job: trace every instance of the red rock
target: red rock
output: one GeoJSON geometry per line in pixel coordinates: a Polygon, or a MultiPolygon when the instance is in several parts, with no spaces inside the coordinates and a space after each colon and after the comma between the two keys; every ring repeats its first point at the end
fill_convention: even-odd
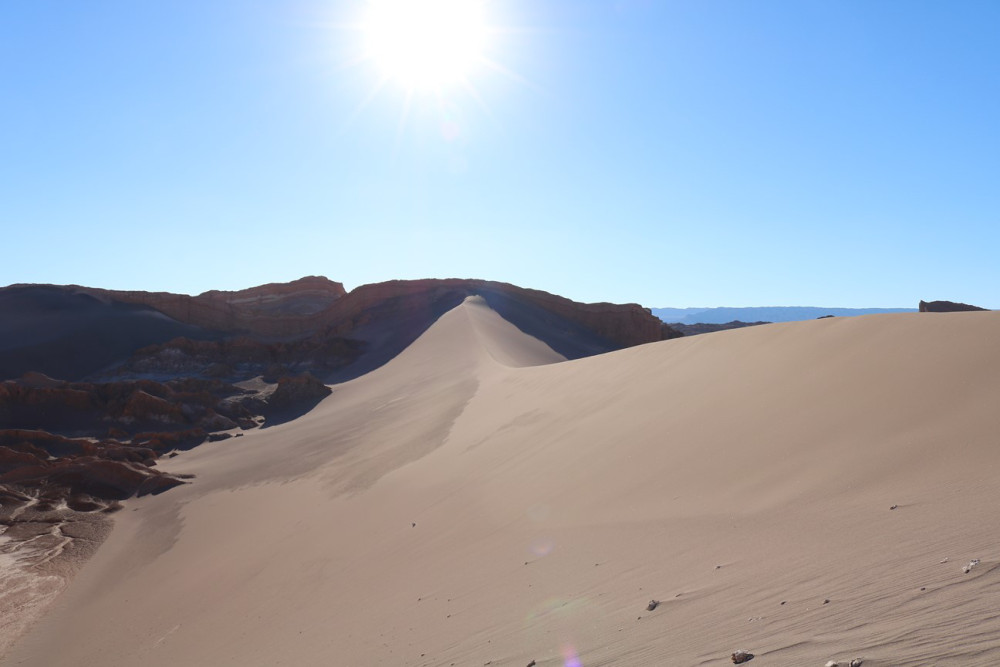
{"type": "Polygon", "coordinates": [[[319,277],[307,277],[290,283],[270,284],[235,292],[210,291],[195,297],[164,293],[126,292],[86,288],[79,289],[121,301],[151,306],[181,322],[230,333],[244,332],[258,336],[304,336],[331,327],[344,334],[368,321],[365,312],[380,304],[389,303],[404,315],[406,310],[415,310],[447,291],[465,296],[487,292],[502,294],[538,306],[578,324],[623,347],[675,337],[676,332],[656,318],[646,309],[636,304],[580,303],[538,290],[527,289],[504,283],[471,279],[434,279],[386,282],[361,286],[347,294],[341,284],[319,277]]]}
{"type": "Polygon", "coordinates": [[[0,446],[0,474],[6,473],[15,469],[27,466],[38,466],[43,464],[44,460],[33,454],[25,452],[16,451],[8,447],[0,446]]]}
{"type": "Polygon", "coordinates": [[[136,495],[140,496],[159,492],[183,483],[180,479],[152,470],[140,464],[105,460],[93,457],[80,457],[37,465],[28,465],[0,474],[0,484],[32,488],[40,486],[64,488],[69,496],[83,494],[109,500],[122,500],[136,495]]]}
{"type": "Polygon", "coordinates": [[[238,291],[209,291],[196,296],[178,294],[107,290],[95,288],[78,288],[88,293],[123,302],[150,306],[181,322],[219,331],[233,332],[244,331],[255,335],[272,336],[296,336],[319,330],[325,321],[325,312],[346,292],[341,284],[316,275],[285,283],[273,283],[238,291]]]}

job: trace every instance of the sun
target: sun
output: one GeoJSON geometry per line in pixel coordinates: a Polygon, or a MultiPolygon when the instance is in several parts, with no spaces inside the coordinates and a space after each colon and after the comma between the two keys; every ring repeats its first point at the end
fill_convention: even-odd
{"type": "Polygon", "coordinates": [[[483,60],[487,37],[487,27],[482,0],[370,0],[368,13],[363,25],[367,46],[367,56],[375,62],[386,78],[394,79],[409,90],[435,90],[464,81],[483,60]]]}

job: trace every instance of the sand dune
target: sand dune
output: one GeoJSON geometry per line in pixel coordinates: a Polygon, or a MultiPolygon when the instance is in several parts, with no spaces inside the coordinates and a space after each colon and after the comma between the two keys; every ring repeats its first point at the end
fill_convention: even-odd
{"type": "Polygon", "coordinates": [[[374,372],[339,386],[314,411],[295,421],[185,453],[162,466],[198,476],[194,484],[128,503],[109,539],[61,597],[55,609],[14,647],[1,664],[41,666],[294,665],[656,665],[724,665],[736,648],[757,654],[752,665],[819,665],[863,656],[865,665],[987,665],[1000,661],[1000,313],[899,314],[772,325],[667,341],[570,362],[507,322],[476,297],[447,313],[400,355],[374,372]]]}

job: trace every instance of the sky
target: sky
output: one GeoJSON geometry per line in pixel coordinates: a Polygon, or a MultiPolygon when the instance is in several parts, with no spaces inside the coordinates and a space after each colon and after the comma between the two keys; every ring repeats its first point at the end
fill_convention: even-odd
{"type": "Polygon", "coordinates": [[[540,289],[581,301],[637,302],[649,307],[803,305],[854,307],[915,307],[918,300],[950,299],[1000,309],[1000,2],[985,1],[861,0],[491,0],[482,7],[486,33],[479,56],[459,83],[414,91],[371,56],[366,0],[33,0],[0,4],[0,285],[31,282],[190,293],[324,275],[348,287],[394,279],[484,278],[540,289]]]}

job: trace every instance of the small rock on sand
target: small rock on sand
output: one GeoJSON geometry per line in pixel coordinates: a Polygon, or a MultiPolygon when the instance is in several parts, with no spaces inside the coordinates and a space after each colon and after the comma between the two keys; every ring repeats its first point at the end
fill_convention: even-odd
{"type": "Polygon", "coordinates": [[[748,662],[754,658],[754,654],[748,652],[744,650],[736,650],[731,655],[731,659],[734,664],[742,664],[748,662]]]}
{"type": "Polygon", "coordinates": [[[833,660],[829,660],[825,665],[825,667],[839,667],[839,662],[833,660]]]}
{"type": "Polygon", "coordinates": [[[855,658],[854,660],[853,658],[849,664],[849,667],[859,667],[863,664],[863,660],[860,658],[855,658]]]}
{"type": "Polygon", "coordinates": [[[963,567],[963,572],[967,574],[976,566],[980,564],[980,559],[973,559],[963,567]]]}
{"type": "Polygon", "coordinates": [[[661,603],[657,600],[653,599],[648,603],[647,607],[647,611],[652,611],[656,609],[656,607],[661,603]]]}

